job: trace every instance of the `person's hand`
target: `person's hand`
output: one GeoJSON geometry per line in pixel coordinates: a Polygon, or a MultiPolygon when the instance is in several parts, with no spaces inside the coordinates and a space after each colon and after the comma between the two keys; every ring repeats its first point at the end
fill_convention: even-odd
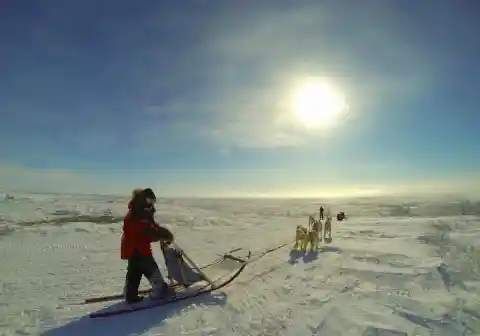
{"type": "Polygon", "coordinates": [[[183,254],[183,250],[178,246],[177,245],[174,245],[170,247],[176,252],[174,253],[178,256],[181,256],[183,254]]]}
{"type": "Polygon", "coordinates": [[[172,242],[171,240],[164,239],[160,239],[160,240],[162,244],[162,245],[169,246],[173,243],[172,242]]]}

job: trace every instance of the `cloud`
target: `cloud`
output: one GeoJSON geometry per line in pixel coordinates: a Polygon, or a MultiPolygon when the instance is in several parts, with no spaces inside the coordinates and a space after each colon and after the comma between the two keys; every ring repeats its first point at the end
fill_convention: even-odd
{"type": "Polygon", "coordinates": [[[304,5],[258,11],[258,13],[242,12],[242,20],[233,18],[227,13],[219,18],[216,29],[203,44],[195,45],[184,58],[176,59],[175,67],[177,75],[168,77],[168,81],[175,87],[186,86],[185,90],[177,96],[160,104],[147,107],[145,113],[176,116],[189,131],[190,136],[216,143],[220,147],[234,146],[252,148],[304,146],[317,135],[295,127],[289,118],[289,96],[295,81],[304,76],[329,76],[345,93],[353,114],[352,118],[360,118],[372,113],[372,108],[394,103],[395,99],[408,99],[428,88],[435,73],[435,67],[421,48],[400,32],[388,11],[388,7],[365,3],[360,10],[346,12],[342,6],[309,2],[304,5]],[[192,87],[191,82],[198,83],[201,87],[192,87]],[[197,77],[202,77],[203,83],[198,82],[197,77]]]}

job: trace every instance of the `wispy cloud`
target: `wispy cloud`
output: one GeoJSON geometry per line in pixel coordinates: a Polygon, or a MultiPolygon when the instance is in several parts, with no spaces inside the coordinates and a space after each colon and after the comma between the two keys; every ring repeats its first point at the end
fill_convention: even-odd
{"type": "Polygon", "coordinates": [[[420,47],[409,43],[395,28],[395,23],[384,17],[385,5],[378,9],[372,2],[364,4],[362,10],[342,12],[338,6],[309,2],[303,5],[280,10],[274,9],[256,14],[252,13],[245,17],[243,22],[236,20],[230,25],[224,23],[229,17],[219,18],[220,25],[226,25],[210,36],[207,42],[192,49],[185,58],[177,60],[176,67],[178,74],[174,81],[188,83],[190,74],[209,71],[201,88],[193,89],[197,94],[187,91],[157,106],[149,106],[144,110],[149,115],[157,113],[175,115],[180,119],[183,126],[190,129],[189,133],[225,146],[256,148],[306,145],[313,135],[296,127],[289,118],[289,96],[296,80],[304,76],[329,76],[345,92],[354,118],[369,113],[369,109],[397,99],[406,99],[427,89],[436,71],[420,47]],[[193,119],[188,121],[190,115],[202,116],[193,119]]]}

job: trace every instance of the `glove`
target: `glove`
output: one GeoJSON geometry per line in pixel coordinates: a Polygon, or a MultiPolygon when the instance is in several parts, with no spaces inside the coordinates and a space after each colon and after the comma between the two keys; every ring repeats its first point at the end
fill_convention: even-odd
{"type": "Polygon", "coordinates": [[[179,256],[181,256],[183,254],[183,250],[177,245],[175,244],[170,247],[175,251],[175,253],[179,256]]]}

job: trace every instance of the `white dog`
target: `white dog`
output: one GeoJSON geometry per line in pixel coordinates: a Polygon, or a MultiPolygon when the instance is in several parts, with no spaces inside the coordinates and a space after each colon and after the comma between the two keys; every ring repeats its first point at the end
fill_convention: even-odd
{"type": "Polygon", "coordinates": [[[332,240],[332,231],[331,233],[332,228],[331,224],[332,222],[332,218],[330,215],[325,222],[324,229],[324,238],[325,242],[330,243],[332,240]]]}

